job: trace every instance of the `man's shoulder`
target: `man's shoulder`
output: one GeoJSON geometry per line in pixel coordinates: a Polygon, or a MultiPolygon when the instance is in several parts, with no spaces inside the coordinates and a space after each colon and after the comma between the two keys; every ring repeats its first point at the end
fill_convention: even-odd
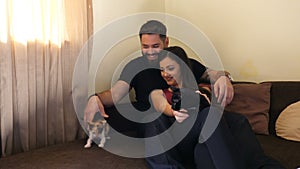
{"type": "Polygon", "coordinates": [[[129,61],[125,66],[122,72],[136,72],[138,70],[143,68],[144,66],[145,68],[145,59],[141,56],[136,58],[135,58],[129,61]]]}
{"type": "Polygon", "coordinates": [[[192,63],[201,63],[199,61],[193,58],[189,58],[189,61],[192,63]]]}
{"type": "Polygon", "coordinates": [[[128,64],[140,64],[145,62],[145,60],[142,56],[138,56],[140,57],[135,58],[128,62],[128,64]]]}

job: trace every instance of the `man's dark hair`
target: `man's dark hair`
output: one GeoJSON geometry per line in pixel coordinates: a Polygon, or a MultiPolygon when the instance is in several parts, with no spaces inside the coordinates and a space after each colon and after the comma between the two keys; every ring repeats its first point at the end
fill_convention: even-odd
{"type": "Polygon", "coordinates": [[[139,33],[139,37],[141,38],[143,34],[159,34],[161,39],[164,41],[166,37],[166,35],[167,29],[165,25],[159,21],[155,20],[150,20],[148,21],[144,24],[141,26],[139,33]]]}

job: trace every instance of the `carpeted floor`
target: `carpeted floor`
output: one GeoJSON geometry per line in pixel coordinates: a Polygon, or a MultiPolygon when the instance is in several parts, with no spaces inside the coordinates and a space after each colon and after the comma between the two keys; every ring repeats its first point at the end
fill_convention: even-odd
{"type": "MultiPolygon", "coordinates": [[[[79,140],[64,144],[55,145],[27,152],[20,153],[13,155],[5,157],[0,158],[0,169],[147,169],[144,159],[132,158],[127,158],[118,156],[107,151],[94,145],[92,148],[88,149],[83,148],[87,140],[79,140]]],[[[299,161],[291,160],[292,159],[299,159],[299,153],[291,155],[294,157],[286,155],[282,156],[282,152],[286,152],[293,151],[290,149],[299,149],[299,144],[293,142],[289,142],[289,146],[279,146],[281,145],[278,139],[263,139],[268,136],[261,136],[257,138],[261,143],[264,148],[265,152],[269,155],[278,160],[288,169],[295,169],[295,166],[299,166],[299,161]],[[275,148],[274,145],[279,145],[275,148]]],[[[113,142],[113,139],[107,143],[113,142]]],[[[127,152],[132,150],[124,150],[127,152]]]]}
{"type": "Polygon", "coordinates": [[[0,169],[145,169],[147,168],[145,164],[144,159],[138,159],[121,157],[108,152],[101,148],[99,148],[95,145],[89,149],[84,149],[83,146],[85,144],[85,140],[79,140],[65,144],[50,146],[45,148],[39,149],[33,151],[21,153],[5,157],[0,158],[0,169]]]}

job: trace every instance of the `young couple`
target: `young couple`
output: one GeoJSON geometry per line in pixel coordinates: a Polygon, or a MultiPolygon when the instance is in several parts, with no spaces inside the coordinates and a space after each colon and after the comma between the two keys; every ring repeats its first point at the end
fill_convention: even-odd
{"type": "MultiPolygon", "coordinates": [[[[229,79],[224,74],[217,71],[208,69],[198,62],[192,59],[188,59],[184,51],[178,47],[172,47],[168,48],[168,38],[166,35],[166,27],[160,22],[155,20],[151,20],[142,25],[139,33],[142,52],[143,56],[135,59],[128,63],[123,70],[118,81],[110,89],[90,97],[85,110],[84,121],[92,121],[95,114],[99,111],[101,115],[109,121],[114,112],[109,112],[107,107],[113,106],[116,102],[120,100],[133,88],[135,89],[137,102],[134,104],[137,109],[143,111],[151,109],[151,104],[148,99],[150,95],[155,109],[164,113],[155,120],[144,125],[143,130],[144,137],[150,137],[165,131],[175,122],[179,127],[189,123],[189,120],[193,120],[191,130],[187,132],[185,137],[174,147],[167,151],[157,155],[148,157],[146,159],[149,168],[157,169],[170,168],[184,168],[185,164],[190,164],[190,168],[223,168],[243,168],[248,169],[271,168],[269,169],[283,168],[278,162],[266,156],[255,137],[246,118],[240,115],[233,113],[224,113],[224,118],[222,117],[216,128],[210,137],[203,143],[199,143],[199,136],[205,120],[210,113],[216,114],[220,114],[219,110],[212,107],[207,107],[200,111],[196,110],[189,110],[182,105],[182,109],[172,109],[172,100],[168,99],[172,93],[171,86],[181,89],[183,94],[184,89],[188,88],[194,90],[197,86],[189,86],[187,78],[183,70],[192,70],[194,78],[198,84],[202,79],[209,80],[213,83],[214,95],[219,103],[224,106],[231,102],[233,95],[233,88],[229,79]],[[182,67],[182,65],[188,65],[188,69],[182,67]],[[179,60],[186,64],[180,64],[179,60]]],[[[152,148],[161,146],[153,143],[146,144],[146,152],[152,148]]],[[[170,138],[176,137],[176,133],[170,131],[170,138]]],[[[186,92],[193,96],[194,92],[186,92]]]]}

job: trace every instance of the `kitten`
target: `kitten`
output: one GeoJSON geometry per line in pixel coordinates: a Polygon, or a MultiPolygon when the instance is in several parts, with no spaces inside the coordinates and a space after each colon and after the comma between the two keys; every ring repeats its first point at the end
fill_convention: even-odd
{"type": "Polygon", "coordinates": [[[99,142],[98,147],[104,147],[104,145],[106,141],[106,139],[110,139],[110,137],[108,135],[109,130],[109,126],[106,121],[107,120],[97,120],[99,121],[92,122],[88,122],[88,127],[87,129],[89,133],[89,137],[85,146],[83,147],[86,148],[90,148],[94,139],[100,139],[100,144],[99,142]]]}

